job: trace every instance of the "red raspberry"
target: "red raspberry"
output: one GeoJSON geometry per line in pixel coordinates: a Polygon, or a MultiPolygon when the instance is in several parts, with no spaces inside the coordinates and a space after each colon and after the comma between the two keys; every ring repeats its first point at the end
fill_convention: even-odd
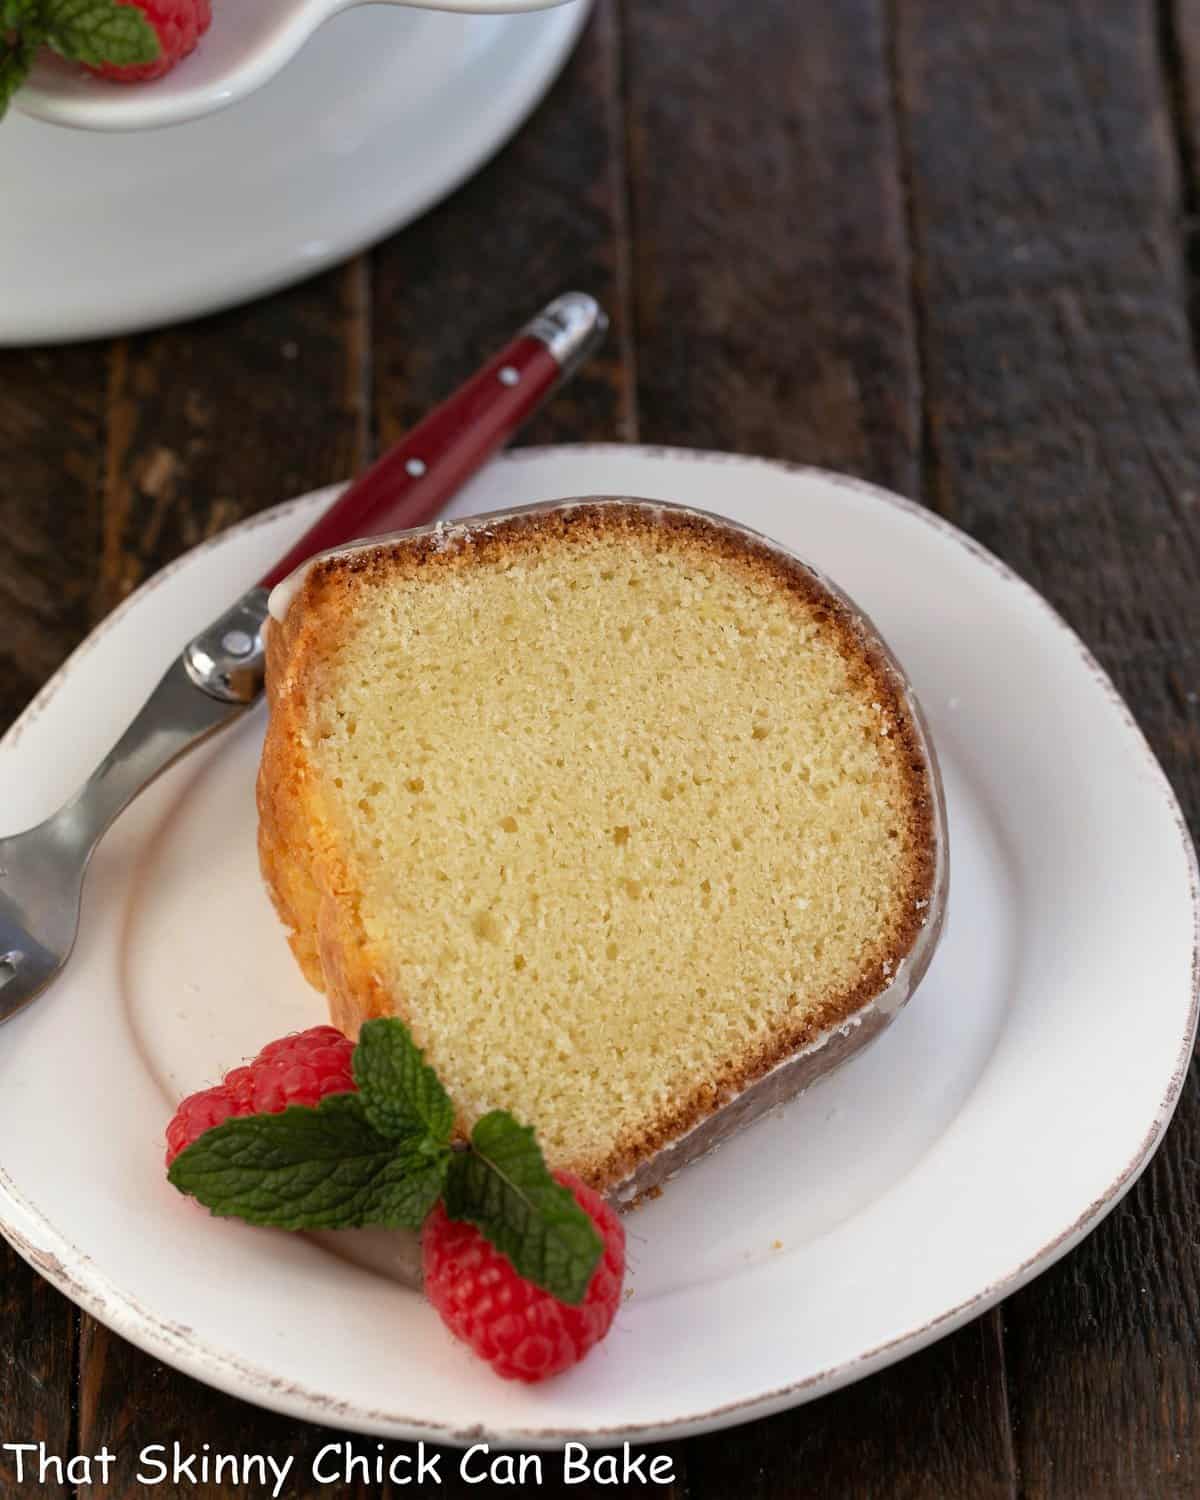
{"type": "Polygon", "coordinates": [[[126,0],[143,12],[158,36],[160,52],[158,58],[149,63],[120,66],[108,62],[91,66],[89,71],[108,79],[121,82],[135,82],[156,78],[166,73],[194,49],[200,36],[208,29],[211,19],[210,0],[126,0]]]}
{"type": "Polygon", "coordinates": [[[269,1043],[251,1062],[230,1072],[221,1084],[184,1098],[167,1128],[166,1165],[207,1130],[232,1116],[279,1112],[291,1105],[316,1106],[326,1095],[356,1090],[351,1067],[354,1044],[333,1026],[319,1026],[269,1043]]]}
{"type": "Polygon", "coordinates": [[[557,1374],[578,1362],[608,1332],[620,1301],[625,1259],[625,1234],[617,1214],[596,1192],[568,1174],[555,1173],[557,1180],[569,1189],[594,1222],[605,1245],[581,1305],[568,1306],[519,1276],[509,1260],[471,1225],[449,1219],[440,1201],[425,1223],[422,1240],[425,1292],[452,1333],[465,1342],[503,1378],[533,1383],[557,1374]]]}
{"type": "Polygon", "coordinates": [[[209,1129],[219,1124],[233,1114],[243,1112],[236,1109],[224,1084],[194,1094],[183,1100],[167,1128],[167,1166],[188,1145],[209,1129]]]}

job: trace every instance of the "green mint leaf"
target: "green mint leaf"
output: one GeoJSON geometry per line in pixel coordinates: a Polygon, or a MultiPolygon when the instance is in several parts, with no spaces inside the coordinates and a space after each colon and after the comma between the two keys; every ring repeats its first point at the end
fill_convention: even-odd
{"type": "Polygon", "coordinates": [[[371,1225],[418,1230],[441,1192],[450,1153],[421,1141],[386,1139],[371,1126],[358,1095],[344,1092],[326,1097],[316,1109],[293,1106],[281,1112],[230,1118],[205,1133],[175,1159],[168,1173],[169,1181],[220,1216],[233,1216],[254,1224],[293,1230],[347,1228],[371,1225]]]}
{"type": "Polygon", "coordinates": [[[13,95],[24,81],[32,65],[36,51],[42,40],[41,30],[33,20],[23,24],[21,29],[10,27],[0,18],[0,120],[4,115],[13,95]]]}
{"type": "Polygon", "coordinates": [[[396,1018],[379,1018],[362,1024],[352,1061],[353,1071],[367,1118],[379,1133],[390,1138],[418,1135],[441,1147],[449,1143],[454,1121],[454,1106],[432,1067],[426,1064],[405,1023],[396,1018]]]}
{"type": "Polygon", "coordinates": [[[91,65],[106,63],[123,66],[152,62],[160,56],[160,45],[156,31],[141,10],[120,0],[41,0],[40,8],[48,44],[68,59],[91,65]]]}
{"type": "Polygon", "coordinates": [[[39,23],[41,0],[0,0],[0,32],[12,32],[21,31],[30,25],[37,27],[39,23]]]}
{"type": "Polygon", "coordinates": [[[511,1261],[517,1272],[563,1302],[575,1305],[582,1301],[604,1246],[589,1215],[578,1205],[572,1193],[551,1177],[531,1128],[521,1126],[507,1111],[494,1111],[480,1118],[472,1133],[470,1151],[453,1155],[445,1187],[445,1206],[449,1217],[470,1222],[511,1261]]]}

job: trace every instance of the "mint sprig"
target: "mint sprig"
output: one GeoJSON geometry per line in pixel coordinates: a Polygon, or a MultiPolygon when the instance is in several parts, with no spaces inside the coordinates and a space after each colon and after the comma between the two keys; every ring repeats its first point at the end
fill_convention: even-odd
{"type": "Polygon", "coordinates": [[[107,63],[119,66],[140,65],[157,60],[160,55],[159,36],[141,8],[125,0],[0,0],[0,117],[31,68],[38,48],[46,44],[66,59],[94,66],[107,63]]]}
{"type": "Polygon", "coordinates": [[[418,1230],[440,1196],[450,1217],[472,1223],[514,1266],[518,1273],[565,1303],[581,1302],[604,1246],[591,1218],[550,1174],[533,1132],[502,1110],[481,1117],[464,1149],[452,1149],[454,1110],[450,1098],[401,1021],[387,1017],[364,1024],[351,1062],[358,1091],[331,1095],[314,1108],[293,1106],[279,1113],[233,1117],[204,1133],[172,1162],[168,1181],[221,1216],[239,1217],[253,1224],[292,1230],[377,1226],[418,1230]]]}
{"type": "Polygon", "coordinates": [[[0,118],[2,118],[13,95],[23,82],[31,67],[34,56],[43,39],[42,35],[35,25],[5,35],[6,28],[0,26],[0,118]]]}
{"type": "Polygon", "coordinates": [[[551,1177],[532,1129],[520,1125],[506,1111],[493,1111],[479,1119],[471,1133],[471,1150],[453,1156],[445,1188],[445,1206],[449,1217],[473,1223],[512,1263],[520,1275],[538,1285],[565,1288],[554,1294],[574,1305],[583,1299],[603,1245],[591,1218],[579,1206],[572,1193],[551,1177]]]}
{"type": "Polygon", "coordinates": [[[66,58],[91,65],[108,63],[120,66],[142,64],[154,61],[160,55],[158,35],[142,10],[135,5],[115,0],[41,0],[40,11],[47,44],[66,58]]]}
{"type": "Polygon", "coordinates": [[[362,1026],[352,1060],[353,1073],[368,1121],[385,1137],[421,1134],[448,1146],[453,1127],[454,1113],[452,1101],[402,1022],[388,1018],[369,1021],[362,1026]]]}
{"type": "Polygon", "coordinates": [[[248,1223],[294,1230],[378,1226],[418,1230],[441,1191],[443,1166],[411,1142],[397,1143],[381,1136],[369,1124],[357,1094],[331,1094],[315,1108],[291,1107],[279,1113],[233,1117],[206,1133],[175,1159],[167,1176],[174,1186],[197,1198],[219,1216],[239,1217],[248,1223]]]}

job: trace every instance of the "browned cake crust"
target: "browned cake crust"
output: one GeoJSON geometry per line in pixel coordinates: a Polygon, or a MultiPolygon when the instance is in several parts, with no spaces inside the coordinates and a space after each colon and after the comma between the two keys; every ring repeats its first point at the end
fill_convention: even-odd
{"type": "Polygon", "coordinates": [[[883,1028],[921,978],[937,942],[947,878],[940,785],[916,707],[894,663],[858,613],[803,565],[748,533],[690,511],[638,503],[575,502],[568,508],[535,508],[469,527],[469,544],[451,530],[417,533],[389,545],[335,554],[311,566],[282,623],[271,621],[267,634],[266,689],[269,717],[257,785],[260,863],[267,885],[306,978],[327,996],[333,1023],[350,1036],[370,1017],[408,1014],[406,996],[389,992],[372,966],[353,881],[327,821],[304,742],[318,666],[354,614],[356,581],[418,577],[427,582],[488,559],[570,545],[575,537],[618,531],[643,542],[663,537],[674,548],[693,549],[740,568],[791,594],[805,610],[835,632],[855,686],[882,707],[900,744],[908,787],[905,847],[909,850],[907,886],[865,959],[859,982],[807,1010],[798,1024],[778,1029],[761,1049],[742,1056],[632,1138],[619,1140],[605,1159],[571,1164],[592,1185],[628,1201],[653,1189],[683,1165],[833,1068],[883,1028]],[[880,954],[893,954],[899,979],[891,984],[877,960],[880,954]]]}

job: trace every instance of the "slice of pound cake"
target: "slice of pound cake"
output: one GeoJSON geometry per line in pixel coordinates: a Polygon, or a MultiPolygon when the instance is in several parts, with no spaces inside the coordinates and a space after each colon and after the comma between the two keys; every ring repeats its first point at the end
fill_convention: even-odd
{"type": "Polygon", "coordinates": [[[942,801],[934,757],[902,675],[862,615],[808,567],[767,540],[717,517],[647,502],[601,499],[545,506],[420,531],[323,555],[275,591],[268,637],[269,720],[258,785],[262,869],[305,975],[327,994],[333,1021],[352,1036],[367,1017],[401,1015],[453,1096],[462,1128],[500,1106],[534,1126],[551,1163],[624,1200],[640,1195],[729,1133],[826,1072],[885,1026],[925,970],[940,930],[946,874],[942,801]]]}

